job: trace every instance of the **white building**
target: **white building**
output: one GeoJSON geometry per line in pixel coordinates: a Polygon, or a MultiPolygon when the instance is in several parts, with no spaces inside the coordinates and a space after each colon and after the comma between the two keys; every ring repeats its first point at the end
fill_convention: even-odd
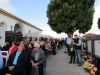
{"type": "Polygon", "coordinates": [[[30,34],[35,33],[41,34],[42,30],[39,28],[21,19],[10,13],[8,13],[8,12],[1,9],[0,10],[0,45],[2,45],[2,47],[5,43],[6,30],[7,31],[11,31],[16,32],[17,30],[22,32],[23,36],[24,36],[29,33],[32,33],[30,34]]]}

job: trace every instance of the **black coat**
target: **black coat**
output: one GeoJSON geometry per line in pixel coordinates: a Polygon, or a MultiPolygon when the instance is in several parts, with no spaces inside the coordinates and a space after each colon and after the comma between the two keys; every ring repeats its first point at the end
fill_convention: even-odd
{"type": "MultiPolygon", "coordinates": [[[[26,66],[27,58],[26,52],[23,50],[19,56],[17,62],[17,63],[18,64],[14,65],[15,67],[13,71],[12,70],[11,75],[25,75],[26,66]]],[[[10,56],[7,63],[7,68],[9,66],[13,66],[13,64],[14,59],[17,51],[12,54],[10,56]]]]}

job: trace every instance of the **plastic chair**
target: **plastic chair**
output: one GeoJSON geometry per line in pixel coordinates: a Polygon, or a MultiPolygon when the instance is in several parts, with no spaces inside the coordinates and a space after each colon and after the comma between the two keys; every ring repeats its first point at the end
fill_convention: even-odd
{"type": "Polygon", "coordinates": [[[8,55],[8,51],[2,51],[2,54],[4,65],[5,68],[8,58],[9,54],[8,55]]]}

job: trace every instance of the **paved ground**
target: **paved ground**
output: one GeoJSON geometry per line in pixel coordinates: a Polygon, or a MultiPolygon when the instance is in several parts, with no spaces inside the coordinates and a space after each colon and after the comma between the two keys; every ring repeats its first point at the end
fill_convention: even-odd
{"type": "Polygon", "coordinates": [[[58,50],[57,53],[58,54],[54,56],[54,55],[49,56],[47,60],[46,74],[47,75],[90,75],[88,73],[84,72],[83,68],[82,67],[78,67],[78,66],[74,64],[70,64],[68,63],[69,61],[69,56],[66,56],[68,55],[64,53],[63,50],[58,50]]]}

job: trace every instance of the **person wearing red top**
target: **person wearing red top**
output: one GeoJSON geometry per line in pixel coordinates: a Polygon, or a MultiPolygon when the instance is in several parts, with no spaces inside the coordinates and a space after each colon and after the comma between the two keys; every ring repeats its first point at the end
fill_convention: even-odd
{"type": "Polygon", "coordinates": [[[9,55],[10,55],[16,51],[17,50],[17,46],[16,42],[13,42],[12,45],[9,50],[9,55]]]}

